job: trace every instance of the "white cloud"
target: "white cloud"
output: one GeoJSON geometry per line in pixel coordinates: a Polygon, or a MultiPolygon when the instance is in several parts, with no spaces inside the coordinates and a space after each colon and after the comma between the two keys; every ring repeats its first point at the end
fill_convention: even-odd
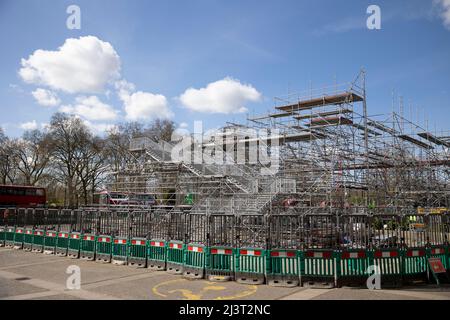
{"type": "Polygon", "coordinates": [[[113,120],[117,118],[117,111],[112,108],[111,106],[101,102],[97,96],[93,96],[87,97],[82,96],[76,98],[76,103],[74,106],[70,105],[63,105],[59,110],[66,113],[74,114],[86,119],[95,121],[99,120],[113,120]]]}
{"type": "Polygon", "coordinates": [[[252,86],[248,84],[242,84],[237,80],[228,77],[226,78],[209,84],[204,88],[197,89],[193,88],[187,89],[179,98],[183,105],[187,108],[197,112],[218,113],[222,113],[226,114],[231,113],[239,113],[246,112],[247,110],[244,105],[247,102],[255,102],[261,100],[261,94],[252,86]]]}
{"type": "Polygon", "coordinates": [[[36,130],[38,128],[38,124],[34,119],[33,121],[22,123],[18,126],[22,129],[25,130],[36,130]]]}
{"type": "Polygon", "coordinates": [[[123,79],[120,80],[115,82],[115,87],[117,90],[118,95],[121,100],[125,100],[130,94],[130,93],[135,91],[135,85],[123,79]]]}
{"type": "Polygon", "coordinates": [[[444,26],[448,29],[450,30],[450,0],[434,0],[434,4],[437,8],[438,6],[439,14],[440,16],[443,21],[444,26]]]}
{"type": "Polygon", "coordinates": [[[148,120],[158,118],[164,119],[165,118],[169,118],[173,116],[173,114],[169,108],[167,100],[165,96],[158,94],[154,94],[146,92],[139,91],[127,96],[123,96],[124,107],[126,112],[126,118],[129,120],[148,120]]]}
{"type": "Polygon", "coordinates": [[[189,126],[188,123],[184,122],[182,122],[179,124],[179,128],[187,128],[189,126]]]}
{"type": "Polygon", "coordinates": [[[39,104],[43,106],[55,106],[60,105],[61,101],[55,93],[49,90],[39,88],[32,92],[33,96],[37,102],[39,104]]]}
{"type": "Polygon", "coordinates": [[[112,130],[116,130],[117,129],[117,125],[113,124],[103,123],[93,123],[87,120],[82,119],[84,124],[94,133],[97,134],[103,134],[108,132],[112,130]]]}
{"type": "Polygon", "coordinates": [[[46,85],[56,90],[61,90],[70,93],[97,93],[102,92],[107,83],[119,77],[120,73],[120,58],[110,43],[102,41],[94,36],[85,36],[77,39],[73,38],[66,39],[63,45],[55,51],[42,50],[42,49],[37,50],[26,59],[21,60],[21,68],[19,72],[20,77],[26,82],[41,85],[46,85]]]}
{"type": "Polygon", "coordinates": [[[159,94],[155,94],[140,91],[134,92],[135,88],[134,84],[122,79],[122,80],[116,82],[115,85],[119,98],[123,101],[127,119],[133,121],[154,119],[159,118],[163,119],[172,117],[174,113],[170,110],[166,96],[159,94]]]}

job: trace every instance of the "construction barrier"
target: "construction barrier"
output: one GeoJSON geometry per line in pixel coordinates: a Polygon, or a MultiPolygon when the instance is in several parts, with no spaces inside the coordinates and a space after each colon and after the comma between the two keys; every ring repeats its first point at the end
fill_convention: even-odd
{"type": "Polygon", "coordinates": [[[135,267],[142,268],[146,267],[147,252],[146,243],[146,239],[144,238],[136,238],[136,237],[131,239],[129,247],[128,261],[128,265],[131,266],[135,267]]]}
{"type": "Polygon", "coordinates": [[[80,249],[80,258],[84,260],[94,261],[95,257],[96,243],[96,238],[95,234],[84,234],[81,236],[80,249]]]}
{"type": "Polygon", "coordinates": [[[70,233],[69,234],[68,247],[67,256],[71,258],[75,258],[76,259],[80,257],[81,241],[82,236],[80,232],[72,232],[70,233]]]}
{"type": "Polygon", "coordinates": [[[166,258],[167,252],[166,241],[159,239],[152,239],[147,241],[147,268],[158,271],[162,271],[166,270],[166,258]]]}
{"type": "Polygon", "coordinates": [[[205,274],[209,281],[230,281],[235,279],[234,267],[235,263],[235,242],[236,238],[235,229],[235,216],[228,214],[211,214],[209,220],[209,247],[206,248],[207,252],[206,256],[207,257],[205,274]]]}
{"type": "Polygon", "coordinates": [[[300,277],[302,286],[327,288],[331,288],[335,286],[337,277],[336,266],[336,261],[333,250],[323,250],[315,249],[313,250],[308,250],[301,253],[302,257],[302,263],[300,267],[300,277]]]}
{"type": "Polygon", "coordinates": [[[288,249],[271,249],[268,255],[267,276],[267,284],[273,286],[294,287],[299,285],[300,277],[300,256],[298,250],[288,249]]]}
{"type": "Polygon", "coordinates": [[[245,284],[262,284],[265,282],[266,260],[266,252],[264,249],[256,248],[241,248],[236,251],[235,264],[235,277],[237,282],[245,284]]]}
{"type": "Polygon", "coordinates": [[[232,247],[216,246],[207,248],[209,251],[206,256],[208,260],[206,264],[206,277],[211,281],[227,281],[234,280],[235,276],[234,273],[234,259],[235,251],[232,247]]]}
{"type": "Polygon", "coordinates": [[[38,253],[42,253],[44,250],[44,246],[45,230],[43,229],[34,229],[33,233],[33,237],[32,252],[38,253]]]}
{"type": "Polygon", "coordinates": [[[56,252],[56,246],[58,233],[54,230],[46,230],[45,234],[44,243],[44,254],[55,254],[56,252]]]}
{"type": "Polygon", "coordinates": [[[168,242],[167,253],[167,265],[166,263],[167,272],[173,274],[182,274],[184,270],[184,262],[185,246],[182,241],[177,241],[173,240],[168,242]]]}
{"type": "Polygon", "coordinates": [[[33,229],[31,228],[25,228],[24,232],[23,241],[23,250],[26,251],[30,252],[32,251],[33,239],[33,229]]]}
{"type": "Polygon", "coordinates": [[[125,237],[116,237],[113,239],[112,250],[112,254],[111,263],[119,265],[123,265],[127,263],[128,251],[128,239],[125,237]]]}
{"type": "Polygon", "coordinates": [[[336,253],[337,279],[336,283],[337,287],[347,286],[350,287],[359,287],[365,285],[369,276],[368,272],[368,268],[370,264],[371,258],[371,254],[367,251],[363,249],[348,249],[336,253]]]}
{"type": "Polygon", "coordinates": [[[204,278],[205,272],[206,253],[205,246],[200,244],[190,243],[186,247],[184,262],[183,276],[187,278],[196,279],[200,279],[204,278]]]}
{"type": "Polygon", "coordinates": [[[207,255],[206,247],[208,243],[209,225],[209,219],[208,215],[197,213],[190,213],[186,215],[186,234],[184,239],[187,244],[185,248],[184,259],[183,277],[193,279],[203,279],[205,275],[206,253],[207,255]]]}
{"type": "Polygon", "coordinates": [[[96,252],[95,256],[96,261],[105,263],[109,263],[111,262],[112,254],[112,238],[111,236],[103,235],[99,235],[98,237],[97,235],[96,248],[96,252]]]}
{"type": "Polygon", "coordinates": [[[415,284],[418,282],[428,282],[428,272],[427,274],[428,266],[426,250],[423,248],[410,248],[401,252],[402,256],[402,264],[401,262],[402,270],[402,284],[415,284]]]}
{"type": "Polygon", "coordinates": [[[377,267],[379,272],[381,275],[381,287],[400,287],[402,284],[402,256],[399,249],[395,248],[389,249],[376,249],[373,253],[373,265],[377,267]]]}
{"type": "Polygon", "coordinates": [[[7,228],[6,226],[5,239],[5,247],[9,248],[13,248],[14,246],[14,240],[16,228],[13,226],[8,226],[7,228]]]}
{"type": "Polygon", "coordinates": [[[5,237],[6,231],[5,227],[0,225],[0,247],[4,247],[5,245],[5,237]]]}
{"type": "Polygon", "coordinates": [[[450,264],[449,257],[450,259],[450,254],[448,250],[448,247],[444,246],[431,246],[433,247],[427,249],[427,254],[429,258],[439,258],[441,261],[444,267],[448,272],[450,268],[450,264]]]}
{"type": "Polygon", "coordinates": [[[23,247],[23,243],[25,231],[26,230],[22,227],[17,227],[15,231],[14,238],[14,249],[22,249],[23,247]]]}
{"type": "Polygon", "coordinates": [[[54,253],[104,262],[113,262],[181,274],[188,278],[206,278],[212,281],[236,280],[240,283],[290,287],[296,286],[333,287],[352,286],[365,287],[368,278],[375,270],[381,273],[381,287],[398,286],[430,281],[429,258],[438,258],[446,269],[450,269],[450,254],[447,241],[450,224],[440,215],[409,214],[405,215],[347,215],[337,216],[321,214],[305,215],[281,214],[277,216],[216,214],[212,215],[195,214],[159,209],[152,211],[129,211],[87,210],[50,210],[37,208],[11,210],[7,217],[0,218],[0,245],[22,248],[27,251],[54,253]]]}
{"type": "Polygon", "coordinates": [[[65,231],[59,231],[58,234],[56,241],[56,247],[55,251],[56,255],[61,256],[67,256],[68,252],[69,244],[69,239],[70,233],[65,231]]]}

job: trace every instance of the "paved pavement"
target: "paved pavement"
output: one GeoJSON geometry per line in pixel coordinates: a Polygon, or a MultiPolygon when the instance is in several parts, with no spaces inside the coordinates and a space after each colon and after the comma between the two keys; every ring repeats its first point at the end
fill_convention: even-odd
{"type": "Polygon", "coordinates": [[[403,288],[399,290],[380,290],[372,291],[365,289],[348,289],[344,288],[336,289],[286,288],[272,287],[265,285],[260,286],[239,284],[235,282],[212,282],[205,280],[187,280],[179,276],[168,274],[164,272],[114,265],[27,252],[12,249],[0,248],[0,299],[68,299],[183,299],[187,300],[214,299],[221,300],[246,299],[278,300],[357,299],[372,300],[383,299],[396,300],[400,299],[404,300],[427,299],[450,300],[450,288],[440,288],[433,286],[423,286],[415,288],[403,288]],[[66,273],[67,268],[72,265],[79,266],[81,273],[81,288],[77,290],[67,290],[66,282],[70,274],[66,273]]]}

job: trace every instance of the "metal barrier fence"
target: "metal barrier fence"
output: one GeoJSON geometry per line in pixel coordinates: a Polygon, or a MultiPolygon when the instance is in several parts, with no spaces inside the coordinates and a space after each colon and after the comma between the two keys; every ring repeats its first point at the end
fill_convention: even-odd
{"type": "Polygon", "coordinates": [[[450,233],[450,216],[446,214],[417,214],[395,215],[384,214],[364,215],[353,214],[343,215],[316,214],[302,215],[291,214],[263,215],[247,214],[243,215],[190,213],[172,210],[112,209],[108,210],[87,208],[74,210],[9,208],[0,210],[0,246],[97,261],[105,263],[127,264],[131,266],[162,270],[189,278],[207,278],[212,281],[235,280],[242,283],[261,284],[266,283],[273,286],[364,286],[371,273],[370,266],[380,269],[382,286],[395,286],[430,281],[430,269],[427,258],[439,258],[445,268],[450,271],[450,263],[448,237],[450,233]]]}

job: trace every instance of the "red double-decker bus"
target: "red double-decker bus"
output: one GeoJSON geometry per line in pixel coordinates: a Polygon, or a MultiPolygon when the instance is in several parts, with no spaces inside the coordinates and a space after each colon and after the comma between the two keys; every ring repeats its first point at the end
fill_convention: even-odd
{"type": "Polygon", "coordinates": [[[0,185],[0,207],[44,207],[46,203],[46,193],[44,188],[38,187],[27,186],[7,185],[0,185]]]}

